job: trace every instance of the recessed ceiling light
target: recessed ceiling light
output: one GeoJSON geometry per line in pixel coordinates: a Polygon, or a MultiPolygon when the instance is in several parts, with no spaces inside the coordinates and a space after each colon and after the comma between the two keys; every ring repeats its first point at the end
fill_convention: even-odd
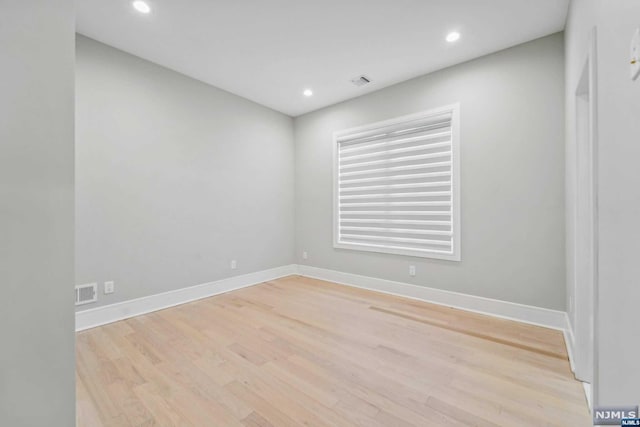
{"type": "Polygon", "coordinates": [[[141,13],[146,14],[150,13],[151,9],[149,5],[144,1],[140,0],[135,0],[132,4],[135,9],[141,13]]]}
{"type": "Polygon", "coordinates": [[[309,97],[313,95],[313,91],[310,89],[305,89],[303,93],[304,96],[309,97]]]}
{"type": "Polygon", "coordinates": [[[454,32],[449,33],[446,37],[446,41],[451,43],[457,41],[460,37],[460,33],[454,31],[454,32]]]}

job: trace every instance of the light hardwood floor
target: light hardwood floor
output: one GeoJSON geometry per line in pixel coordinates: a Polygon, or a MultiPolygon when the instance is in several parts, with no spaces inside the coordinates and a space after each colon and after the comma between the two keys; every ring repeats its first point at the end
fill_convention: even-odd
{"type": "Polygon", "coordinates": [[[561,332],[306,278],[293,276],[85,331],[77,334],[77,392],[78,426],[238,426],[251,427],[280,426],[536,426],[591,426],[582,386],[572,377],[561,332]]]}

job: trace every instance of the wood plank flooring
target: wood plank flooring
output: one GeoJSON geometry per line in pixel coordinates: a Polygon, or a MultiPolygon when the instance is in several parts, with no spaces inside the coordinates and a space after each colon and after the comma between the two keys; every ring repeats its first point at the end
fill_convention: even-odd
{"type": "Polygon", "coordinates": [[[482,426],[591,426],[582,387],[571,373],[561,332],[297,276],[289,277],[77,333],[77,426],[241,426],[246,427],[315,426],[482,426]]]}

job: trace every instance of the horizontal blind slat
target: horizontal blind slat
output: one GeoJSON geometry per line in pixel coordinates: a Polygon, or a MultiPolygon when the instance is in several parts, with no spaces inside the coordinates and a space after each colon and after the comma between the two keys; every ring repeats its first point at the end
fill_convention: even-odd
{"type": "Polygon", "coordinates": [[[451,206],[451,201],[431,201],[427,202],[357,202],[341,203],[341,206],[346,207],[363,207],[367,206],[372,207],[388,207],[398,206],[409,207],[432,206],[451,206]]]}
{"type": "Polygon", "coordinates": [[[367,174],[380,173],[385,172],[406,171],[413,170],[430,169],[434,168],[450,166],[452,161],[446,161],[444,162],[438,162],[415,165],[409,165],[397,166],[382,168],[366,170],[362,171],[344,172],[340,172],[339,174],[341,177],[346,176],[353,176],[367,174]]]}
{"type": "Polygon", "coordinates": [[[389,150],[378,150],[363,154],[357,154],[349,156],[341,156],[341,161],[350,161],[359,159],[375,157],[383,155],[390,155],[414,152],[415,151],[419,151],[432,150],[437,148],[446,147],[450,147],[451,145],[450,138],[445,141],[431,144],[427,146],[423,145],[417,145],[408,147],[389,150]]]}
{"type": "Polygon", "coordinates": [[[348,215],[381,216],[387,215],[396,216],[451,216],[451,211],[428,211],[426,210],[422,211],[414,210],[408,211],[404,210],[398,210],[394,209],[393,211],[373,211],[369,210],[351,211],[341,211],[340,216],[348,215]]]}
{"type": "Polygon", "coordinates": [[[406,135],[401,138],[390,138],[373,140],[366,142],[352,143],[354,144],[338,147],[343,156],[349,156],[361,154],[362,151],[387,149],[401,145],[407,145],[419,142],[426,147],[431,146],[443,140],[450,140],[452,135],[450,131],[446,130],[447,131],[441,131],[429,133],[425,133],[414,135],[406,135]]]}
{"type": "Polygon", "coordinates": [[[448,157],[452,155],[451,151],[446,151],[442,152],[418,155],[397,157],[363,162],[350,163],[345,165],[341,165],[340,168],[342,170],[383,164],[398,163],[412,161],[422,160],[435,158],[448,157]]]}
{"type": "Polygon", "coordinates": [[[452,241],[448,240],[436,240],[416,238],[402,238],[398,237],[376,236],[357,235],[349,234],[342,235],[347,239],[362,240],[384,241],[387,242],[397,242],[418,243],[439,246],[450,246],[452,241]]]}
{"type": "Polygon", "coordinates": [[[342,194],[344,193],[359,192],[369,191],[384,190],[389,190],[391,191],[405,189],[417,189],[431,187],[444,187],[451,186],[451,181],[436,181],[434,182],[423,182],[403,184],[393,184],[375,185],[354,187],[340,188],[339,192],[342,194]]]}
{"type": "Polygon", "coordinates": [[[437,192],[416,192],[394,193],[374,194],[352,195],[344,196],[340,196],[340,200],[347,200],[368,199],[391,198],[398,198],[405,197],[409,198],[424,197],[429,197],[450,196],[452,191],[439,191],[437,192]]]}
{"type": "Polygon", "coordinates": [[[440,230],[416,229],[403,229],[399,228],[379,227],[370,227],[348,226],[343,226],[342,229],[348,231],[374,232],[383,233],[413,234],[450,236],[452,235],[452,231],[440,230]]]}
{"type": "Polygon", "coordinates": [[[424,178],[443,177],[450,177],[451,175],[450,171],[446,171],[442,172],[434,172],[424,173],[408,174],[388,176],[365,178],[344,178],[344,173],[340,180],[339,185],[348,185],[361,183],[376,182],[390,181],[407,180],[412,180],[424,178]]]}
{"type": "Polygon", "coordinates": [[[349,218],[342,218],[340,221],[341,224],[363,223],[370,224],[381,224],[404,225],[422,225],[451,226],[451,222],[449,221],[418,220],[379,219],[361,218],[357,219],[349,218]]]}

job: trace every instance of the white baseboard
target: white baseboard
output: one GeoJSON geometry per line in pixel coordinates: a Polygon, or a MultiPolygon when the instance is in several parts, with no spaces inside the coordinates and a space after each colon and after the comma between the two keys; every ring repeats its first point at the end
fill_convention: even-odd
{"type": "Polygon", "coordinates": [[[590,411],[592,411],[593,410],[591,398],[591,384],[586,382],[582,382],[582,384],[585,394],[588,406],[590,411]]]}
{"type": "Polygon", "coordinates": [[[565,334],[569,356],[573,368],[573,339],[565,312],[476,296],[410,284],[303,265],[288,265],[163,293],[81,311],[76,313],[76,331],[83,330],[174,306],[268,281],[294,274],[404,297],[474,312],[554,329],[562,330],[565,334]]]}
{"type": "MultiPolygon", "coordinates": [[[[570,364],[571,370],[575,375],[575,364],[574,360],[575,350],[575,338],[572,327],[567,313],[566,320],[566,327],[564,331],[564,337],[565,341],[570,364]]],[[[591,393],[591,384],[586,382],[580,381],[583,387],[587,403],[590,411],[592,410],[591,393]]]]}
{"type": "Polygon", "coordinates": [[[298,274],[304,276],[375,291],[419,300],[427,302],[479,313],[563,331],[567,328],[567,317],[565,312],[482,297],[404,283],[331,270],[303,265],[298,265],[298,274]]]}
{"type": "Polygon", "coordinates": [[[212,282],[171,291],[86,310],[76,312],[76,331],[80,331],[132,317],[171,307],[204,298],[242,288],[294,274],[298,271],[294,264],[280,267],[219,280],[212,282]]]}
{"type": "Polygon", "coordinates": [[[565,318],[566,326],[563,332],[571,369],[571,371],[575,373],[574,352],[575,344],[575,340],[572,327],[569,319],[568,314],[565,313],[565,318]]]}

